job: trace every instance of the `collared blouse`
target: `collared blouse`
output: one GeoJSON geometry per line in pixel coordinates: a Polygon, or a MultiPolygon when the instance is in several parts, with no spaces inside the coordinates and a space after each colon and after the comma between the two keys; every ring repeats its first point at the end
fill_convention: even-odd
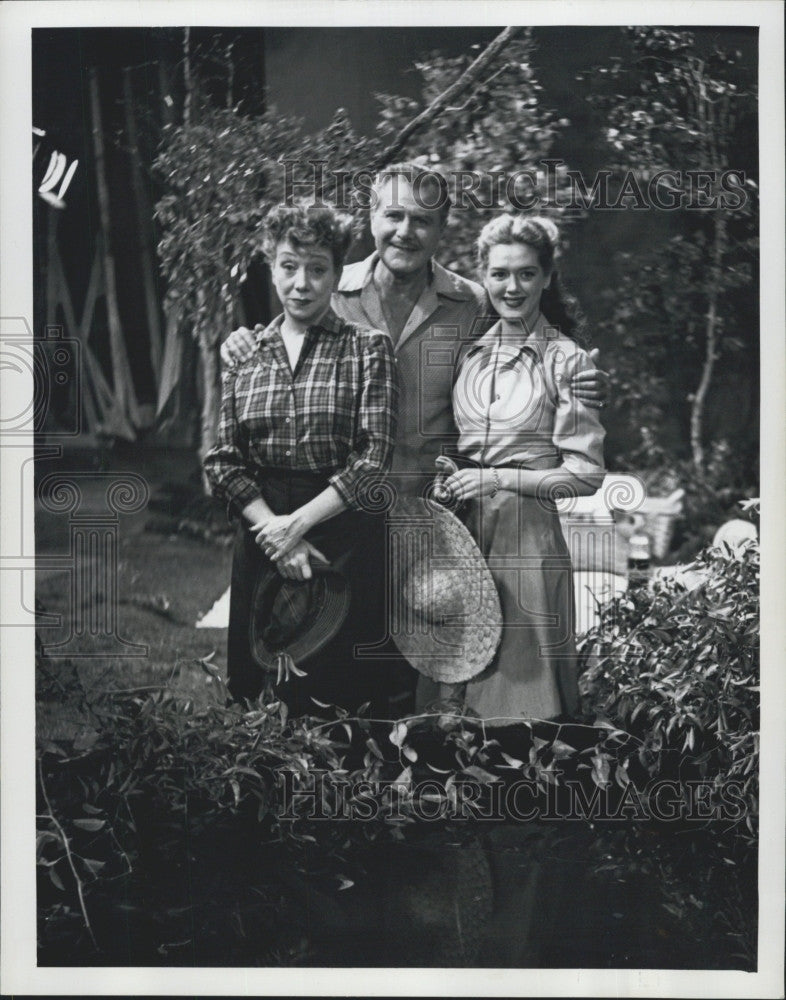
{"type": "Polygon", "coordinates": [[[531,334],[525,340],[504,338],[501,323],[497,323],[468,350],[458,369],[453,391],[454,416],[459,432],[459,452],[484,466],[519,466],[531,469],[551,469],[560,466],[596,488],[600,486],[604,475],[603,444],[605,433],[595,410],[582,404],[570,390],[570,380],[577,371],[595,368],[588,354],[574,341],[550,327],[541,315],[531,334]]]}
{"type": "Polygon", "coordinates": [[[239,510],[261,495],[256,475],[269,468],[323,472],[349,507],[363,508],[359,491],[365,477],[386,471],[390,466],[395,442],[398,392],[396,363],[389,335],[338,318],[330,309],[319,323],[308,328],[297,366],[292,371],[280,333],[281,315],[257,333],[255,350],[222,371],[222,399],[217,442],[204,459],[204,469],[216,495],[239,510]]]}

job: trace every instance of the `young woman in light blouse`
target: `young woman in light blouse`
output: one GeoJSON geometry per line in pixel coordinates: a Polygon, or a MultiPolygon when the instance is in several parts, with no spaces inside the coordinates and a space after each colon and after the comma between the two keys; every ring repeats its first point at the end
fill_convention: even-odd
{"type": "MultiPolygon", "coordinates": [[[[574,640],[573,585],[570,559],[554,502],[557,497],[595,493],[603,480],[603,430],[596,410],[586,406],[569,391],[569,379],[577,372],[595,367],[575,338],[578,321],[567,306],[554,268],[559,231],[549,219],[504,215],[484,226],[477,243],[478,264],[486,291],[499,319],[464,355],[456,375],[453,394],[454,415],[459,434],[460,468],[443,481],[448,496],[466,504],[466,522],[487,560],[499,592],[503,615],[503,636],[493,663],[465,686],[465,707],[470,713],[498,723],[524,718],[548,719],[574,711],[577,701],[576,649],[574,640]]],[[[461,692],[443,685],[439,696],[456,698],[461,692]]]]}

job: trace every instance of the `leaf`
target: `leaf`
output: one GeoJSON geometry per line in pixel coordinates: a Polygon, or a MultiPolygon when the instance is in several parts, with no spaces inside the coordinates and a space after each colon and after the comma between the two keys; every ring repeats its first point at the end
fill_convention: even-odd
{"type": "Polygon", "coordinates": [[[84,830],[92,832],[96,832],[102,829],[105,825],[107,821],[100,819],[84,819],[80,818],[73,821],[74,825],[84,830]]]}
{"type": "Polygon", "coordinates": [[[476,765],[470,765],[463,769],[464,772],[478,779],[481,783],[486,784],[498,782],[503,780],[499,777],[491,774],[482,768],[476,765]]]}
{"type": "Polygon", "coordinates": [[[394,726],[389,735],[389,739],[392,744],[400,748],[407,735],[407,728],[406,724],[402,722],[398,722],[394,726]]]}
{"type": "Polygon", "coordinates": [[[208,675],[212,678],[220,678],[220,672],[216,666],[210,662],[215,655],[215,649],[207,656],[198,660],[199,664],[208,675]]]}
{"type": "Polygon", "coordinates": [[[554,755],[555,759],[563,759],[574,756],[576,753],[576,749],[563,741],[556,739],[551,743],[551,749],[554,755]]]}
{"type": "Polygon", "coordinates": [[[402,748],[403,755],[410,761],[414,763],[418,760],[418,754],[412,747],[406,746],[402,748]]]}
{"type": "Polygon", "coordinates": [[[91,815],[101,815],[103,812],[103,810],[88,803],[83,803],[82,807],[83,811],[91,815]]]}
{"type": "Polygon", "coordinates": [[[84,864],[93,875],[97,875],[105,866],[106,862],[95,859],[86,858],[82,860],[84,864]]]}
{"type": "Polygon", "coordinates": [[[57,888],[62,891],[65,891],[65,887],[60,877],[54,869],[55,868],[49,868],[49,877],[51,881],[55,886],[57,888]]]}
{"type": "Polygon", "coordinates": [[[599,787],[604,788],[610,783],[610,765],[608,757],[603,754],[596,754],[592,759],[592,771],[591,775],[593,780],[599,787]]]}
{"type": "Polygon", "coordinates": [[[89,749],[96,743],[99,735],[96,731],[92,731],[88,730],[80,733],[75,738],[73,742],[73,749],[78,752],[89,749]]]}
{"type": "Polygon", "coordinates": [[[507,765],[513,768],[521,768],[524,766],[524,762],[501,751],[501,756],[505,761],[507,765]]]}

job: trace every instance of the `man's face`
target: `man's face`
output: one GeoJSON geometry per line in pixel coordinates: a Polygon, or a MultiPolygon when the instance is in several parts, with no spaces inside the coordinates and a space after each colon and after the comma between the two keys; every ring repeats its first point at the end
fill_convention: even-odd
{"type": "Polygon", "coordinates": [[[433,182],[422,184],[416,189],[421,197],[416,198],[412,186],[403,175],[393,175],[383,181],[377,192],[377,201],[371,217],[371,231],[375,240],[376,250],[383,264],[396,276],[411,276],[426,270],[429,261],[437,249],[444,229],[440,208],[423,207],[422,202],[430,203],[435,200],[438,192],[433,182]]]}

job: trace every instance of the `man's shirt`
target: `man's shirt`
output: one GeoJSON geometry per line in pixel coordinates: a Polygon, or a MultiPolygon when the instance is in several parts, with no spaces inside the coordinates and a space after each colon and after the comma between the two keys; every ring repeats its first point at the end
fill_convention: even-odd
{"type": "MultiPolygon", "coordinates": [[[[400,392],[398,428],[392,466],[398,488],[414,492],[422,486],[423,476],[433,477],[436,471],[434,459],[446,450],[454,450],[457,436],[453,415],[451,392],[455,368],[461,352],[491,325],[492,319],[485,315],[485,293],[480,285],[451,272],[432,260],[431,279],[415,305],[394,348],[398,364],[400,392]]],[[[345,266],[331,305],[337,314],[352,322],[385,330],[387,326],[373,275],[378,256],[374,253],[363,261],[345,266]]]]}

